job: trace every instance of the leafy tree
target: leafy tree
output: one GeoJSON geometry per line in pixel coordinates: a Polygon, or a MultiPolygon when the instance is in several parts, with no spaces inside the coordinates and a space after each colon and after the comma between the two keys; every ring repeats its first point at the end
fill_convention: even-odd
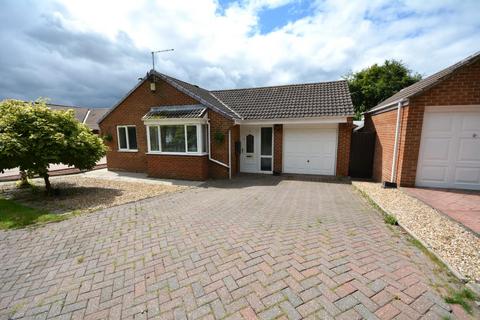
{"type": "Polygon", "coordinates": [[[345,78],[348,82],[356,114],[358,118],[361,113],[366,111],[375,106],[382,101],[406,87],[420,80],[422,76],[418,73],[414,73],[409,69],[401,61],[393,60],[386,60],[383,65],[379,65],[375,64],[358,72],[348,74],[345,78]]]}
{"type": "Polygon", "coordinates": [[[90,169],[106,154],[106,147],[101,139],[90,131],[86,125],[80,123],[75,119],[73,111],[57,111],[49,109],[43,100],[30,103],[17,100],[5,100],[0,102],[0,172],[6,169],[18,167],[21,171],[25,171],[29,176],[37,174],[44,179],[47,193],[51,193],[51,188],[48,171],[49,165],[61,163],[81,169],[90,169]]]}

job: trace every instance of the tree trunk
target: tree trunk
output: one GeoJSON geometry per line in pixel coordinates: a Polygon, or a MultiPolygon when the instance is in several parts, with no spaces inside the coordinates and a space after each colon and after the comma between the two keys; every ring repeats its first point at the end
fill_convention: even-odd
{"type": "Polygon", "coordinates": [[[21,169],[19,172],[20,177],[20,181],[19,188],[25,188],[29,186],[28,178],[27,174],[25,170],[21,169]]]}
{"type": "Polygon", "coordinates": [[[46,193],[50,195],[51,193],[51,185],[49,180],[49,176],[48,173],[43,176],[45,184],[46,189],[46,193]]]}

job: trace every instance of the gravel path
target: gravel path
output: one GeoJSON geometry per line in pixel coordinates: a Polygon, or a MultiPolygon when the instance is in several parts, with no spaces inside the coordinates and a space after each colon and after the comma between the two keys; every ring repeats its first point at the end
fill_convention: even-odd
{"type": "Polygon", "coordinates": [[[10,198],[29,206],[44,209],[56,213],[63,213],[78,210],[82,212],[90,212],[106,208],[155,196],[166,193],[175,192],[187,189],[189,187],[116,180],[95,178],[88,178],[77,175],[70,175],[59,177],[51,177],[51,182],[53,187],[58,190],[59,194],[53,197],[45,197],[43,192],[44,184],[42,179],[34,179],[33,182],[35,186],[39,188],[37,192],[33,192],[29,189],[19,189],[15,188],[15,182],[0,183],[0,197],[10,198]]]}
{"type": "Polygon", "coordinates": [[[353,185],[365,193],[389,213],[394,215],[400,223],[414,233],[414,235],[426,243],[441,257],[464,276],[480,283],[480,239],[468,231],[458,224],[437,211],[418,200],[406,194],[400,189],[383,189],[379,183],[354,181],[353,185]]]}

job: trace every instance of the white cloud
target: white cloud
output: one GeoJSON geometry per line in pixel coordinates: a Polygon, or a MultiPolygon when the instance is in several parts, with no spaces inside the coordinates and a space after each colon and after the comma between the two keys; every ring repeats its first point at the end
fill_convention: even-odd
{"type": "MultiPolygon", "coordinates": [[[[96,72],[91,78],[101,80],[110,78],[111,82],[124,81],[113,87],[124,92],[110,92],[102,101],[113,104],[112,95],[121,97],[137,79],[150,68],[150,50],[176,48],[173,53],[158,54],[157,59],[158,70],[211,89],[314,81],[337,80],[349,70],[357,70],[392,58],[404,60],[413,70],[426,74],[434,72],[478,50],[474,46],[480,42],[480,22],[476,15],[480,7],[479,1],[414,1],[392,2],[385,0],[363,1],[332,0],[318,1],[312,5],[310,14],[265,34],[260,34],[259,12],[299,1],[289,0],[255,0],[230,3],[226,8],[221,8],[219,2],[214,0],[174,1],[89,1],[60,0],[59,5],[50,5],[39,11],[42,15],[57,21],[63,28],[76,35],[96,35],[91,41],[94,48],[95,41],[106,42],[99,53],[112,61],[101,68],[100,56],[85,64],[90,59],[87,52],[80,50],[84,43],[72,44],[68,46],[50,45],[42,58],[72,65],[65,68],[82,74],[82,79],[88,79],[90,69],[96,72]],[[97,64],[96,69],[88,64],[97,64]]],[[[89,79],[90,87],[86,92],[92,95],[102,95],[102,85],[89,79]]],[[[68,93],[64,92],[61,97],[67,97],[68,93]]],[[[47,35],[42,35],[44,43],[47,35]]]]}

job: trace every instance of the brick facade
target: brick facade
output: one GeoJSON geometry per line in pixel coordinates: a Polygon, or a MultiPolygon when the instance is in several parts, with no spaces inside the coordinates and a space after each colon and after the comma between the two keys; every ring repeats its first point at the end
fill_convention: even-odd
{"type": "MultiPolygon", "coordinates": [[[[480,105],[480,60],[457,71],[449,77],[430,89],[421,94],[409,99],[408,105],[402,108],[401,117],[401,123],[396,181],[401,186],[414,186],[415,182],[425,107],[430,106],[480,105]]],[[[373,171],[373,178],[377,181],[390,181],[393,154],[396,120],[396,109],[386,112],[366,116],[365,129],[376,131],[376,140],[373,171]]]]}
{"type": "Polygon", "coordinates": [[[336,168],[336,176],[348,176],[350,155],[351,136],[353,128],[353,118],[348,118],[346,123],[339,123],[338,134],[337,159],[336,168]]]}
{"type": "MultiPolygon", "coordinates": [[[[231,130],[231,148],[232,176],[237,175],[239,164],[238,166],[239,157],[235,152],[235,142],[240,140],[239,126],[234,124],[234,122],[215,112],[209,110],[208,113],[211,129],[210,135],[211,147],[211,158],[228,165],[229,161],[228,146],[228,131],[231,130]],[[223,135],[223,142],[219,142],[215,137],[219,134],[223,135]]],[[[229,178],[229,169],[212,161],[209,161],[209,177],[218,179],[221,178],[229,178]]]]}
{"type": "Polygon", "coordinates": [[[161,155],[147,155],[147,172],[148,176],[155,177],[175,179],[202,180],[208,179],[209,172],[208,161],[208,155],[200,156],[191,156],[161,155]]]}

